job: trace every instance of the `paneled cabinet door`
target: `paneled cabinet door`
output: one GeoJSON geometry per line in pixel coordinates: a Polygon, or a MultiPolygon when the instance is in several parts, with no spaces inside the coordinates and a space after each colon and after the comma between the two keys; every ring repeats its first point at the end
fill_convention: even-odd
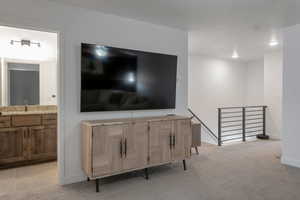
{"type": "Polygon", "coordinates": [[[182,160],[190,157],[190,152],[192,139],[191,128],[191,121],[188,119],[185,119],[181,120],[176,120],[175,123],[175,127],[174,134],[172,138],[172,142],[173,146],[172,151],[172,159],[175,160],[182,160]]]}
{"type": "Polygon", "coordinates": [[[47,156],[47,151],[46,147],[47,139],[44,126],[35,126],[37,127],[32,127],[28,128],[29,136],[27,140],[28,140],[28,156],[29,160],[36,160],[45,158],[46,154],[47,156]]]}
{"type": "Polygon", "coordinates": [[[130,169],[134,169],[143,167],[147,165],[148,149],[148,123],[146,122],[136,122],[138,123],[133,123],[126,127],[124,133],[124,148],[123,165],[123,169],[125,170],[130,169]]]}
{"type": "Polygon", "coordinates": [[[27,133],[24,129],[20,128],[1,128],[0,131],[0,167],[2,163],[3,164],[13,163],[18,161],[22,161],[26,159],[25,149],[26,147],[26,142],[25,138],[27,133]]]}
{"type": "Polygon", "coordinates": [[[171,160],[171,137],[173,126],[173,122],[171,121],[152,121],[154,122],[150,122],[149,143],[149,164],[152,165],[170,162],[171,160]]]}
{"type": "Polygon", "coordinates": [[[122,170],[122,155],[124,147],[123,140],[123,135],[124,129],[128,128],[127,125],[121,124],[117,125],[113,124],[111,125],[105,125],[97,126],[93,127],[92,136],[93,137],[92,142],[92,170],[93,176],[100,176],[117,172],[122,170]]]}
{"type": "Polygon", "coordinates": [[[44,127],[45,141],[45,159],[56,159],[57,157],[57,126],[55,125],[49,125],[44,127]]]}

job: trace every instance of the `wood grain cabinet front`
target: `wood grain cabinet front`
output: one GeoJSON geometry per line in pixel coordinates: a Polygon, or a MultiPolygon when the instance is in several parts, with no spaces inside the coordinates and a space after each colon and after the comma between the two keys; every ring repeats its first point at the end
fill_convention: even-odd
{"type": "Polygon", "coordinates": [[[148,157],[148,123],[146,122],[135,122],[137,123],[132,123],[127,126],[126,126],[123,136],[124,149],[124,153],[122,157],[123,159],[123,170],[137,169],[138,168],[144,167],[147,165],[148,157]]]}
{"type": "Polygon", "coordinates": [[[131,169],[135,169],[139,167],[147,165],[147,157],[148,153],[147,144],[148,139],[147,136],[148,127],[147,123],[123,123],[125,124],[110,125],[106,125],[96,126],[92,128],[92,168],[93,176],[103,176],[117,173],[122,171],[131,169]]]}
{"type": "Polygon", "coordinates": [[[4,168],[16,166],[20,166],[29,164],[34,163],[47,161],[56,160],[57,154],[57,134],[56,115],[53,114],[49,115],[28,115],[4,116],[0,117],[0,139],[0,168],[4,168]],[[42,126],[42,118],[45,123],[42,126]],[[9,128],[2,128],[4,127],[11,127],[9,128]]]}
{"type": "Polygon", "coordinates": [[[56,125],[57,123],[57,115],[55,114],[45,114],[47,115],[42,115],[42,124],[45,125],[56,125]]]}
{"type": "Polygon", "coordinates": [[[96,179],[135,170],[143,169],[147,169],[148,167],[160,165],[177,161],[184,160],[184,168],[185,166],[185,159],[190,158],[191,141],[192,137],[191,128],[191,121],[189,117],[171,116],[164,117],[140,118],[115,120],[87,121],[82,122],[82,135],[81,139],[82,155],[82,163],[83,169],[87,176],[92,179],[96,179]]]}
{"type": "Polygon", "coordinates": [[[35,126],[41,125],[41,115],[16,115],[11,117],[11,122],[12,126],[16,127],[20,127],[35,126]]]}
{"type": "Polygon", "coordinates": [[[24,129],[20,128],[1,128],[0,131],[0,166],[12,163],[26,160],[26,132],[24,129]]]}
{"type": "Polygon", "coordinates": [[[28,129],[29,133],[29,139],[28,143],[29,143],[28,147],[29,159],[32,160],[52,159],[56,158],[56,139],[57,141],[56,132],[56,126],[38,126],[34,127],[31,127],[28,129]]]}
{"type": "Polygon", "coordinates": [[[191,148],[192,136],[191,131],[192,133],[191,126],[191,120],[189,119],[184,119],[182,120],[176,120],[174,124],[174,130],[172,136],[172,160],[182,160],[186,158],[190,158],[191,154],[191,148]]]}
{"type": "Polygon", "coordinates": [[[10,116],[0,116],[0,128],[7,128],[11,126],[11,120],[10,116]]]}
{"type": "Polygon", "coordinates": [[[124,125],[103,125],[99,126],[93,127],[92,131],[92,168],[93,176],[101,176],[120,171],[122,170],[122,144],[124,128],[124,125]]]}
{"type": "Polygon", "coordinates": [[[172,132],[173,134],[173,127],[174,121],[168,120],[169,121],[163,120],[165,121],[158,121],[150,122],[149,125],[149,164],[152,165],[163,163],[167,163],[171,162],[172,158],[171,152],[172,148],[173,137],[172,132]]]}
{"type": "Polygon", "coordinates": [[[190,119],[181,119],[179,120],[150,122],[149,129],[150,127],[149,138],[149,150],[150,154],[149,159],[149,164],[153,165],[161,163],[168,163],[174,161],[183,160],[190,157],[191,135],[191,123],[190,119]]]}

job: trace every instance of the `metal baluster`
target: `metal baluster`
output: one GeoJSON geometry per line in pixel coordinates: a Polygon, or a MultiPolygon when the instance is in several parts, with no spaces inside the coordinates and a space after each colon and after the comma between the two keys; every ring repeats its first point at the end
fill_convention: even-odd
{"type": "Polygon", "coordinates": [[[221,130],[221,108],[218,108],[218,146],[221,146],[222,145],[221,130]]]}

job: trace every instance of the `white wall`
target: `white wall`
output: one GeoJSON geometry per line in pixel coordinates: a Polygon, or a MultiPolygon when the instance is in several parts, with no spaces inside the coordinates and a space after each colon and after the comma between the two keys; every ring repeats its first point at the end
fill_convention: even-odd
{"type": "MultiPolygon", "coordinates": [[[[204,56],[189,56],[189,106],[212,130],[216,135],[218,128],[218,121],[217,108],[222,107],[243,106],[245,102],[246,91],[247,85],[245,80],[247,80],[246,71],[247,69],[245,64],[237,61],[232,61],[204,56]]],[[[203,141],[209,142],[213,142],[207,134],[203,134],[203,141]]]]}
{"type": "MultiPolygon", "coordinates": [[[[240,106],[249,105],[264,105],[264,63],[263,59],[258,60],[245,63],[231,60],[226,60],[204,56],[189,56],[189,107],[212,129],[215,134],[217,134],[218,127],[217,108],[222,107],[240,106]]],[[[211,143],[216,143],[208,134],[205,129],[202,129],[203,133],[203,141],[211,143]]]]}
{"type": "Polygon", "coordinates": [[[57,105],[57,97],[52,97],[52,95],[58,96],[57,95],[57,62],[53,61],[48,61],[46,62],[41,62],[40,65],[40,104],[43,105],[57,105]]]}
{"type": "Polygon", "coordinates": [[[299,88],[300,84],[300,66],[299,68],[300,58],[299,54],[300,50],[300,25],[299,25],[284,29],[284,38],[283,61],[283,85],[282,108],[282,163],[293,166],[300,167],[300,155],[299,151],[300,147],[299,143],[300,139],[299,129],[300,121],[299,112],[300,114],[300,92],[299,88]]]}
{"type": "Polygon", "coordinates": [[[264,61],[265,60],[261,59],[259,60],[251,61],[246,64],[246,82],[247,80],[246,86],[247,84],[246,91],[246,95],[245,104],[250,106],[255,105],[263,105],[264,103],[264,86],[263,88],[264,82],[264,61]]]}
{"type": "Polygon", "coordinates": [[[265,54],[264,59],[264,104],[268,106],[266,116],[266,128],[267,134],[269,134],[271,138],[276,139],[280,139],[281,135],[282,112],[282,74],[283,62],[282,51],[274,51],[265,54]]]}
{"type": "Polygon", "coordinates": [[[8,105],[8,89],[7,84],[8,80],[7,76],[8,77],[7,65],[4,58],[1,58],[1,79],[0,77],[1,86],[0,90],[1,96],[1,106],[8,105]]]}
{"type": "Polygon", "coordinates": [[[80,123],[82,120],[124,117],[134,116],[157,115],[161,114],[174,113],[182,114],[186,112],[187,106],[187,57],[188,49],[186,32],[165,27],[105,14],[69,6],[63,6],[59,4],[50,2],[42,2],[34,0],[11,0],[1,2],[0,13],[0,23],[30,27],[38,27],[42,29],[58,31],[61,37],[60,53],[61,59],[61,70],[60,83],[58,88],[61,95],[59,102],[60,107],[59,120],[59,141],[59,157],[60,179],[62,183],[69,183],[84,180],[85,177],[81,169],[80,150],[80,123]],[[79,109],[80,103],[80,46],[81,42],[102,44],[119,47],[178,55],[178,75],[179,81],[177,87],[176,106],[176,110],[147,111],[129,112],[112,112],[80,113],[79,109]]]}

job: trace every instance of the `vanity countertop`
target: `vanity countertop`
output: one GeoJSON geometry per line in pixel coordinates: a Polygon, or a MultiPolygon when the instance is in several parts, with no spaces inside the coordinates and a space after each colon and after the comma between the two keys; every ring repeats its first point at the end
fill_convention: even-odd
{"type": "Polygon", "coordinates": [[[55,105],[29,105],[25,106],[4,106],[0,107],[0,116],[4,116],[21,115],[33,115],[52,114],[56,114],[57,112],[57,106],[55,105]]]}
{"type": "Polygon", "coordinates": [[[58,112],[55,110],[42,110],[38,111],[9,111],[1,112],[1,116],[19,115],[33,115],[37,114],[35,115],[44,114],[55,114],[58,112]]]}

